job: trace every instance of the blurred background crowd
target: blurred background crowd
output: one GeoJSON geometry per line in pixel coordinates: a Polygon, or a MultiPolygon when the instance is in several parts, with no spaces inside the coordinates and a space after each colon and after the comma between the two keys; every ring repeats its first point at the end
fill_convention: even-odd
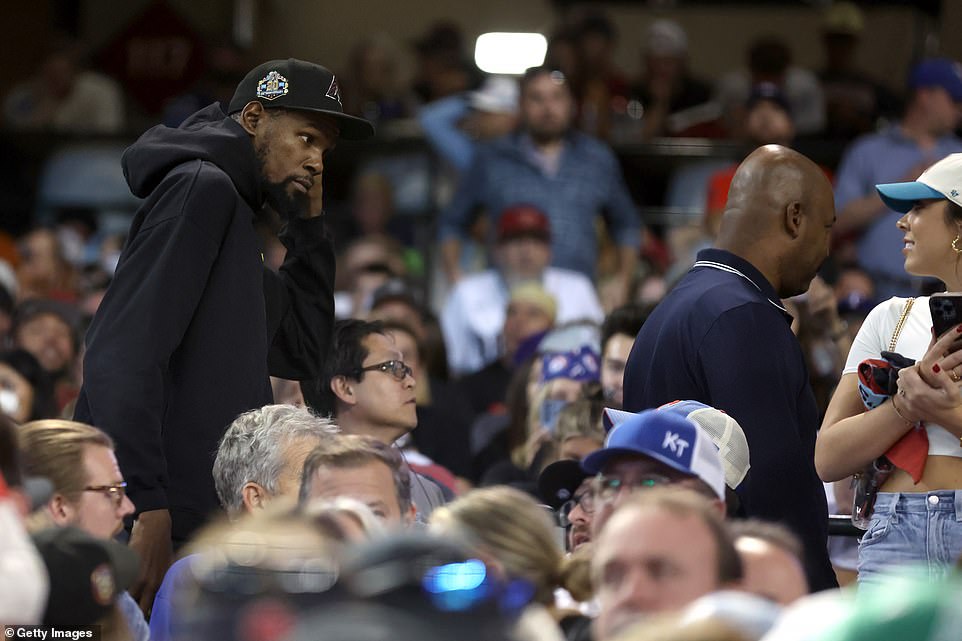
{"type": "MultiPolygon", "coordinates": [[[[585,639],[596,616],[595,639],[770,639],[959,639],[962,622],[950,604],[962,587],[888,582],[856,597],[834,592],[781,611],[808,591],[793,534],[765,523],[728,527],[723,495],[657,493],[631,503],[617,489],[592,487],[586,472],[565,467],[605,445],[604,408],[620,408],[625,361],[648,313],[713,240],[737,163],[752,149],[771,142],[793,147],[819,163],[835,185],[837,220],[830,257],[807,293],[788,301],[821,413],[827,407],[855,334],[868,311],[886,297],[936,291],[938,282],[909,278],[902,268],[895,214],[874,194],[875,183],[912,180],[930,164],[962,148],[962,69],[942,36],[962,24],[962,9],[952,2],[613,2],[439,3],[439,7],[263,1],[109,3],[52,1],[1,9],[21,51],[2,57],[0,123],[0,463],[0,526],[8,535],[0,554],[36,580],[20,584],[25,609],[0,607],[6,622],[100,622],[117,639],[585,639]],[[263,60],[291,55],[313,60],[337,71],[344,110],[376,123],[373,144],[341,143],[325,167],[325,214],[337,252],[335,312],[346,341],[389,333],[416,383],[414,424],[396,426],[401,454],[370,436],[333,436],[333,427],[293,408],[256,410],[227,431],[239,439],[276,441],[261,470],[222,442],[213,474],[230,520],[201,531],[151,606],[123,596],[135,579],[137,561],[110,540],[135,510],[118,484],[109,436],[68,423],[82,380],[83,334],[111,280],[137,203],[119,167],[122,151],[150,125],[173,126],[210,102],[229,100],[240,77],[263,60]],[[648,603],[620,603],[619,564],[600,561],[598,533],[611,541],[650,536],[652,549],[665,548],[648,603]],[[548,49],[528,73],[487,73],[473,51],[481,31],[540,32],[548,49]],[[431,511],[417,504],[421,474],[436,482],[444,496],[431,511]],[[665,614],[633,632],[617,624],[618,610],[665,614]],[[911,600],[915,613],[875,627],[897,595],[911,600]],[[39,557],[14,535],[21,514],[29,514],[39,557]],[[686,574],[685,562],[706,573],[672,592],[665,577],[686,574]],[[46,505],[60,531],[35,522],[46,505]],[[384,534],[404,522],[417,534],[384,534]],[[109,500],[103,515],[83,501],[109,500]],[[613,520],[603,532],[591,513],[613,520]],[[543,170],[528,176],[521,159],[543,170]]],[[[260,220],[264,263],[277,270],[284,258],[276,221],[260,220]]],[[[324,406],[294,381],[273,379],[276,404],[324,406]]],[[[841,584],[854,580],[853,536],[830,543],[841,584]]],[[[843,514],[852,497],[844,482],[825,485],[831,511],[843,514]]]]}

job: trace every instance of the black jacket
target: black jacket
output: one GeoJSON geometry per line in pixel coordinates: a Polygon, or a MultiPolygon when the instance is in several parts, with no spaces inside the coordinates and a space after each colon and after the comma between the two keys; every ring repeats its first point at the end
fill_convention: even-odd
{"type": "Polygon", "coordinates": [[[133,194],[146,199],[134,219],[113,281],[87,333],[83,384],[74,418],[104,429],[115,441],[118,460],[137,512],[166,508],[172,512],[174,541],[182,541],[218,506],[211,471],[218,440],[239,413],[273,402],[268,374],[291,379],[315,378],[329,346],[333,322],[334,255],[321,218],[291,220],[279,235],[288,252],[279,276],[265,268],[253,222],[262,205],[259,166],[248,133],[213,104],[174,129],[161,126],[152,128],[124,153],[123,168],[133,194]]]}

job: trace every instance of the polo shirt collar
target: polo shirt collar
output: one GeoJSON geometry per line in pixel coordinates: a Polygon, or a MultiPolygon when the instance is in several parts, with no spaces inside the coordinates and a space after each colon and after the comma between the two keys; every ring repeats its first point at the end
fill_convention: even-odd
{"type": "Polygon", "coordinates": [[[715,248],[708,248],[698,252],[693,268],[709,268],[727,272],[744,279],[754,286],[761,296],[765,298],[774,306],[780,310],[790,323],[794,317],[787,311],[775,289],[762,273],[748,261],[728,251],[715,248]]]}

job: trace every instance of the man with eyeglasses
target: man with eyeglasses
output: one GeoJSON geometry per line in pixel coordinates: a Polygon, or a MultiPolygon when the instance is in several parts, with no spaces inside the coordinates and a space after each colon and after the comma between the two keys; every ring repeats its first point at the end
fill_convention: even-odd
{"type": "Polygon", "coordinates": [[[592,539],[592,523],[595,506],[594,478],[583,470],[580,462],[572,459],[563,459],[554,462],[544,468],[538,478],[538,491],[543,501],[557,512],[560,524],[566,531],[566,549],[572,553],[592,539]]]}
{"type": "Polygon", "coordinates": [[[635,415],[614,426],[608,434],[603,448],[588,455],[582,462],[583,469],[593,476],[594,505],[593,532],[596,537],[615,509],[631,491],[662,486],[676,486],[690,489],[707,498],[724,519],[725,513],[725,475],[722,461],[717,448],[706,433],[692,421],[672,412],[649,410],[635,415]]]}
{"type": "MultiPolygon", "coordinates": [[[[302,390],[308,406],[320,415],[334,417],[342,433],[369,436],[389,446],[417,427],[415,379],[390,333],[385,331],[382,323],[349,319],[336,322],[330,352],[319,380],[302,382],[302,390]]],[[[419,520],[426,520],[434,508],[444,504],[444,495],[437,483],[421,475],[411,472],[412,499],[417,510],[419,520]]]]}
{"type": "MultiPolygon", "coordinates": [[[[25,475],[48,478],[53,485],[53,493],[42,511],[56,527],[73,526],[96,538],[111,539],[123,529],[123,520],[134,513],[135,506],[126,495],[126,485],[115,457],[113,441],[107,434],[96,428],[82,423],[63,420],[42,420],[24,424],[18,432],[25,475]]],[[[118,603],[135,641],[142,641],[149,638],[149,630],[138,605],[125,591],[118,599],[118,603]]]]}

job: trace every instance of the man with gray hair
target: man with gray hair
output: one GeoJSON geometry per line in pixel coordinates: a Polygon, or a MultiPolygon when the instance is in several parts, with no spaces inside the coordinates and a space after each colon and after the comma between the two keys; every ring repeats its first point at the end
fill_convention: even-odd
{"type": "Polygon", "coordinates": [[[338,433],[338,428],[332,420],[315,416],[307,409],[290,405],[268,405],[239,415],[231,424],[220,441],[213,468],[215,486],[220,502],[232,519],[265,506],[271,500],[278,497],[296,498],[305,459],[316,446],[338,433]]]}
{"type": "MultiPolygon", "coordinates": [[[[305,408],[288,405],[273,404],[245,412],[234,419],[220,440],[212,472],[218,498],[231,520],[264,508],[272,501],[279,498],[296,499],[305,458],[318,445],[336,437],[339,428],[329,419],[317,417],[305,408]]],[[[150,637],[155,641],[170,640],[170,611],[173,594],[184,587],[185,580],[181,576],[193,555],[188,555],[170,566],[154,599],[150,619],[150,637]]]]}

